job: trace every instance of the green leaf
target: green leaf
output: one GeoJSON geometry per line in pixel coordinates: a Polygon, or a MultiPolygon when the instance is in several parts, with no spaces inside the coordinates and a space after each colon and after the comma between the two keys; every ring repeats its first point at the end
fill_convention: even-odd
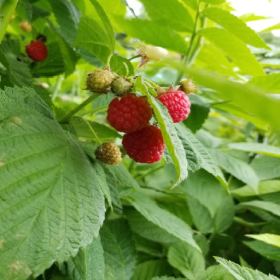
{"type": "Polygon", "coordinates": [[[168,0],[156,1],[144,0],[140,0],[145,7],[145,9],[152,21],[157,23],[163,26],[168,26],[175,30],[182,32],[188,32],[186,31],[192,32],[194,27],[194,22],[190,14],[186,8],[178,1],[168,0]]]}
{"type": "MultiPolygon", "coordinates": [[[[107,141],[114,140],[119,137],[120,137],[120,134],[115,130],[103,124],[99,124],[99,123],[91,121],[88,121],[92,128],[95,132],[100,140],[103,141],[107,141]]],[[[81,137],[91,139],[94,141],[98,141],[96,139],[85,122],[79,117],[72,117],[70,121],[71,126],[73,127],[78,137],[81,137]]]]}
{"type": "Polygon", "coordinates": [[[195,280],[199,278],[203,272],[205,268],[204,258],[201,252],[202,251],[199,251],[193,247],[183,242],[178,242],[173,244],[169,247],[168,254],[168,260],[171,265],[181,271],[183,275],[187,277],[187,279],[191,280],[195,280]]]}
{"type": "Polygon", "coordinates": [[[227,146],[232,149],[244,151],[248,152],[252,152],[260,154],[268,155],[269,156],[280,157],[280,148],[264,144],[258,143],[249,143],[243,142],[245,143],[232,143],[227,146]]]}
{"type": "MultiPolygon", "coordinates": [[[[0,15],[4,15],[0,17],[0,43],[1,43],[7,28],[10,22],[10,20],[15,9],[18,1],[14,0],[2,0],[0,3],[0,15]]],[[[2,62],[2,59],[1,60],[2,62]]]]}
{"type": "Polygon", "coordinates": [[[151,240],[155,242],[159,242],[167,244],[177,241],[176,237],[175,237],[163,229],[147,219],[137,211],[131,208],[132,209],[125,209],[125,214],[128,220],[130,226],[132,230],[141,236],[149,240],[151,240]]]}
{"type": "Polygon", "coordinates": [[[249,196],[262,195],[276,192],[280,192],[280,180],[273,180],[269,181],[261,181],[259,182],[257,190],[256,190],[250,186],[247,185],[241,188],[238,188],[231,191],[231,193],[242,197],[247,197],[249,196]]]}
{"type": "Polygon", "coordinates": [[[150,280],[186,280],[186,278],[177,278],[164,276],[162,277],[155,277],[150,280]]]}
{"type": "Polygon", "coordinates": [[[161,208],[153,201],[147,197],[139,193],[135,192],[126,197],[129,201],[135,208],[138,211],[149,221],[153,223],[179,239],[187,243],[200,251],[200,249],[193,239],[192,234],[191,228],[187,224],[177,217],[169,212],[161,208]]]}
{"type": "Polygon", "coordinates": [[[253,76],[257,76],[264,75],[264,71],[259,63],[255,57],[250,51],[249,49],[243,42],[228,31],[227,30],[215,27],[205,28],[198,31],[198,34],[206,38],[209,42],[213,43],[216,47],[220,48],[225,54],[229,56],[232,60],[240,69],[243,73],[248,74],[253,76]],[[220,39],[223,38],[223,40],[220,39]]]}
{"type": "Polygon", "coordinates": [[[151,277],[170,274],[170,270],[171,268],[168,264],[166,260],[151,260],[138,264],[135,270],[134,275],[131,280],[132,280],[155,279],[151,277]]]}
{"type": "Polygon", "coordinates": [[[68,76],[75,70],[75,65],[77,61],[77,59],[76,55],[74,51],[69,45],[66,41],[60,34],[57,29],[51,21],[48,21],[54,35],[59,45],[60,51],[62,55],[63,61],[64,63],[65,75],[68,76]]]}
{"type": "Polygon", "coordinates": [[[120,25],[124,32],[133,37],[138,38],[148,44],[158,46],[184,54],[186,53],[187,48],[187,44],[185,40],[178,33],[166,26],[157,23],[152,21],[140,19],[124,19],[121,17],[115,17],[117,24],[120,25]]]}
{"type": "Polygon", "coordinates": [[[270,19],[271,17],[264,16],[260,16],[256,15],[253,13],[249,13],[245,14],[239,17],[239,18],[245,22],[249,22],[259,20],[266,19],[270,19]]]}
{"type": "Polygon", "coordinates": [[[182,186],[187,194],[187,199],[188,203],[193,219],[194,223],[200,232],[221,232],[228,228],[231,225],[234,213],[234,205],[232,199],[227,192],[213,176],[206,172],[201,170],[190,175],[186,181],[182,185],[182,186]]]}
{"type": "Polygon", "coordinates": [[[0,60],[3,65],[6,69],[7,70],[7,74],[11,83],[17,86],[30,86],[32,82],[32,78],[28,65],[24,62],[18,61],[16,55],[10,52],[9,52],[0,45],[0,60]]]}
{"type": "Polygon", "coordinates": [[[266,258],[270,260],[273,260],[280,261],[280,249],[271,245],[258,241],[248,241],[250,242],[245,242],[243,243],[249,247],[249,248],[258,253],[266,258]]]}
{"type": "Polygon", "coordinates": [[[279,278],[270,275],[268,276],[257,270],[253,270],[249,268],[242,267],[230,261],[226,261],[226,260],[219,257],[216,257],[217,262],[218,262],[229,271],[232,276],[233,276],[238,280],[279,280],[279,278]]]}
{"type": "Polygon", "coordinates": [[[67,262],[67,274],[71,280],[105,280],[104,276],[105,274],[105,263],[103,253],[103,249],[99,238],[94,238],[92,243],[84,249],[80,249],[78,253],[75,257],[71,257],[67,262]]]}
{"type": "Polygon", "coordinates": [[[79,20],[81,16],[80,12],[79,11],[73,3],[67,0],[49,0],[47,1],[51,4],[52,10],[58,23],[60,27],[60,33],[66,41],[70,43],[72,45],[76,39],[79,20]]]}
{"type": "Polygon", "coordinates": [[[107,222],[102,228],[100,232],[101,236],[101,240],[104,251],[105,263],[105,279],[108,280],[114,279],[119,280],[128,280],[131,278],[136,262],[135,250],[133,241],[131,237],[131,232],[128,226],[126,221],[123,219],[116,219],[107,222]]]}
{"type": "Polygon", "coordinates": [[[198,3],[197,0],[182,0],[183,2],[184,3],[190,7],[194,10],[197,11],[198,7],[198,3]]]}
{"type": "Polygon", "coordinates": [[[134,74],[134,68],[130,61],[127,59],[123,57],[116,54],[115,54],[111,57],[110,64],[110,70],[118,74],[118,75],[127,76],[133,76],[134,74]]]}
{"type": "Polygon", "coordinates": [[[201,128],[203,124],[207,118],[210,111],[210,105],[206,103],[201,100],[198,96],[194,95],[188,95],[189,99],[191,103],[191,112],[187,119],[182,122],[194,133],[201,128]]]}
{"type": "Polygon", "coordinates": [[[135,85],[135,89],[140,91],[143,95],[147,96],[148,101],[153,109],[153,111],[156,117],[163,136],[164,141],[166,146],[173,161],[174,165],[176,169],[177,175],[176,181],[174,182],[173,187],[174,187],[187,178],[188,172],[187,166],[188,166],[185,153],[184,148],[177,134],[176,129],[166,107],[148,91],[143,81],[142,76],[139,76],[136,80],[135,85]]]}
{"type": "Polygon", "coordinates": [[[88,159],[75,138],[70,134],[62,129],[56,121],[50,110],[33,90],[25,88],[21,89],[17,88],[11,89],[7,88],[5,92],[1,90],[0,121],[0,145],[1,165],[0,169],[1,183],[1,201],[0,210],[1,216],[0,237],[2,247],[0,253],[1,262],[0,267],[0,278],[9,280],[14,279],[25,280],[30,274],[39,275],[55,261],[61,262],[65,261],[77,253],[80,247],[84,247],[92,242],[93,237],[97,235],[104,218],[105,211],[103,194],[96,182],[97,178],[88,159]],[[15,265],[18,269],[6,269],[15,265]]]}
{"type": "Polygon", "coordinates": [[[251,165],[253,169],[254,169],[260,180],[266,180],[270,179],[279,178],[280,176],[280,159],[278,158],[265,156],[261,156],[259,157],[254,159],[254,160],[251,165]]]}
{"type": "Polygon", "coordinates": [[[60,47],[58,43],[50,43],[52,44],[47,44],[48,53],[48,57],[43,61],[39,63],[37,63],[31,68],[31,72],[34,77],[52,77],[63,73],[65,70],[63,57],[61,53],[60,47]]]}
{"type": "Polygon", "coordinates": [[[225,2],[225,0],[200,0],[203,2],[210,4],[217,5],[221,4],[225,2]]]}
{"type": "Polygon", "coordinates": [[[280,29],[280,23],[279,23],[277,24],[276,24],[268,28],[264,29],[261,31],[259,32],[268,32],[273,30],[277,30],[280,29]]]}
{"type": "Polygon", "coordinates": [[[211,150],[211,155],[214,160],[218,165],[229,173],[243,182],[251,186],[256,190],[257,190],[259,180],[253,168],[245,162],[241,160],[234,157],[227,153],[215,150],[211,150]]]}
{"type": "Polygon", "coordinates": [[[89,52],[93,54],[93,56],[99,59],[106,65],[107,65],[110,58],[114,51],[114,44],[109,36],[104,29],[102,29],[98,23],[94,20],[88,17],[82,17],[79,24],[78,33],[75,43],[75,46],[81,47],[89,52]]]}
{"type": "Polygon", "coordinates": [[[266,243],[274,246],[280,248],[280,237],[279,235],[271,234],[265,233],[267,234],[248,234],[245,236],[252,238],[266,243]]]}
{"type": "Polygon", "coordinates": [[[199,165],[204,169],[216,177],[223,185],[223,186],[227,188],[227,183],[225,179],[223,174],[217,165],[216,165],[206,149],[192,133],[182,124],[176,124],[176,128],[179,135],[181,135],[181,139],[184,139],[183,142],[186,151],[186,145],[188,145],[189,149],[193,151],[195,156],[197,159],[199,165]]]}
{"type": "Polygon", "coordinates": [[[251,80],[248,82],[247,83],[248,85],[252,85],[260,88],[264,90],[265,92],[270,93],[280,93],[280,74],[278,73],[273,73],[268,75],[256,77],[251,80]]]}
{"type": "Polygon", "coordinates": [[[228,11],[217,8],[212,7],[210,8],[204,9],[202,13],[207,17],[226,29],[237,37],[245,43],[258,48],[265,48],[269,50],[271,50],[270,49],[254,30],[249,27],[240,19],[234,15],[229,12],[228,11]]]}
{"type": "Polygon", "coordinates": [[[237,209],[246,208],[256,208],[262,210],[264,210],[277,216],[280,216],[280,206],[274,203],[265,201],[259,201],[255,200],[257,201],[252,201],[241,203],[237,206],[237,209]]]}
{"type": "Polygon", "coordinates": [[[280,123],[279,112],[280,100],[276,100],[265,95],[263,91],[255,87],[248,86],[248,85],[230,81],[216,74],[214,75],[208,72],[202,72],[200,68],[200,70],[196,70],[192,68],[187,68],[173,61],[168,60],[169,64],[175,67],[183,73],[187,74],[193,78],[198,84],[205,86],[211,89],[215,90],[215,94],[224,100],[234,105],[239,107],[240,109],[258,117],[260,119],[269,123],[273,126],[280,129],[280,123]]]}

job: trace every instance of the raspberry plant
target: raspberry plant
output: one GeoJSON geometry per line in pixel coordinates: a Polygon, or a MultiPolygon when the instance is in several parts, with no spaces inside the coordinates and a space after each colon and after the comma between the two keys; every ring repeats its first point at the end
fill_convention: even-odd
{"type": "Polygon", "coordinates": [[[239,18],[231,13],[230,3],[223,0],[162,1],[140,0],[143,7],[141,15],[134,11],[130,1],[114,0],[56,0],[24,1],[4,0],[0,2],[0,272],[0,280],[216,280],[279,279],[280,243],[280,212],[279,205],[280,183],[279,113],[280,103],[278,97],[280,85],[278,39],[270,33],[257,34],[245,22],[259,18],[250,14],[239,18]],[[29,45],[32,41],[44,46],[44,51],[35,48],[36,57],[29,45]]]}

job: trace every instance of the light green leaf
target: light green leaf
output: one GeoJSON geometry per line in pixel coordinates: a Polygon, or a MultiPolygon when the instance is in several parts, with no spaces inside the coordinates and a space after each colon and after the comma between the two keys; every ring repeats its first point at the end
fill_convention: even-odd
{"type": "Polygon", "coordinates": [[[48,21],[54,35],[55,36],[60,48],[60,52],[61,52],[64,64],[65,74],[67,76],[69,76],[75,69],[75,65],[77,61],[77,59],[76,55],[74,51],[69,45],[66,41],[60,34],[57,29],[51,21],[48,21]]]}
{"type": "Polygon", "coordinates": [[[176,129],[166,107],[148,91],[143,81],[142,76],[139,76],[136,80],[135,85],[135,89],[140,91],[143,95],[147,96],[148,101],[153,109],[153,111],[156,117],[163,136],[164,141],[176,169],[177,175],[176,181],[174,182],[173,187],[174,187],[187,178],[188,172],[187,168],[188,164],[185,153],[184,148],[177,134],[176,129]]]}
{"type": "Polygon", "coordinates": [[[271,234],[265,233],[267,234],[247,234],[246,236],[266,243],[274,246],[280,248],[280,237],[279,235],[271,234]]]}
{"type": "Polygon", "coordinates": [[[243,73],[248,74],[253,76],[257,76],[264,75],[264,71],[259,63],[255,57],[250,51],[249,49],[243,42],[228,31],[227,30],[215,27],[205,28],[198,31],[198,34],[206,38],[210,42],[227,54],[232,60],[240,69],[243,73]]]}
{"type": "Polygon", "coordinates": [[[110,69],[111,71],[123,76],[133,76],[134,74],[134,68],[130,61],[126,58],[115,54],[111,57],[110,64],[110,69]]]}
{"type": "Polygon", "coordinates": [[[272,18],[270,17],[264,16],[260,16],[256,15],[253,13],[249,13],[245,14],[239,17],[239,18],[245,22],[249,22],[259,20],[272,18]]]}
{"type": "Polygon", "coordinates": [[[75,257],[71,257],[67,262],[67,274],[71,280],[105,280],[104,276],[105,274],[105,265],[103,253],[103,249],[99,238],[94,238],[92,243],[84,249],[80,249],[78,253],[75,257]]]}
{"type": "Polygon", "coordinates": [[[75,138],[63,129],[55,120],[49,108],[33,90],[25,88],[21,89],[17,88],[7,90],[1,91],[0,126],[0,158],[1,196],[0,217],[2,222],[0,228],[1,251],[0,278],[10,280],[16,279],[25,280],[30,274],[39,275],[55,261],[61,262],[65,261],[78,252],[79,248],[87,246],[97,234],[104,219],[105,206],[102,192],[96,182],[97,178],[88,159],[75,138]],[[8,268],[17,265],[17,270],[8,268]]]}
{"type": "Polygon", "coordinates": [[[278,73],[273,73],[268,75],[256,77],[251,80],[246,84],[251,85],[261,88],[266,92],[269,93],[280,93],[280,74],[278,73]]]}
{"type": "Polygon", "coordinates": [[[202,274],[205,268],[204,258],[201,252],[202,251],[199,251],[193,247],[183,242],[179,242],[172,244],[169,248],[167,256],[168,258],[168,262],[174,267],[181,271],[183,275],[187,277],[187,279],[191,280],[195,280],[199,278],[202,274]]]}
{"type": "Polygon", "coordinates": [[[252,201],[240,203],[237,207],[237,209],[246,208],[255,208],[259,209],[264,210],[277,216],[280,216],[280,206],[274,203],[265,201],[259,201],[255,200],[257,201],[252,201]]]}
{"type": "Polygon", "coordinates": [[[124,19],[121,17],[115,17],[116,22],[120,25],[124,32],[133,37],[138,38],[148,44],[158,46],[184,54],[186,53],[188,45],[184,39],[176,32],[168,27],[148,20],[136,19],[124,19]]]}
{"type": "Polygon", "coordinates": [[[47,1],[51,4],[52,10],[58,23],[60,27],[60,33],[66,41],[70,43],[72,45],[76,39],[78,27],[79,19],[81,16],[80,12],[72,2],[67,0],[49,0],[47,1]]]}
{"type": "Polygon", "coordinates": [[[28,66],[25,62],[18,61],[16,55],[10,52],[9,52],[0,45],[0,60],[2,65],[6,68],[7,72],[7,74],[11,83],[17,86],[31,86],[32,81],[32,77],[28,66]]]}
{"type": "Polygon", "coordinates": [[[207,171],[216,177],[223,185],[223,186],[227,188],[227,183],[222,172],[217,165],[216,165],[206,149],[192,133],[182,124],[176,124],[176,128],[179,135],[181,135],[181,139],[185,139],[183,141],[184,146],[187,145],[189,146],[189,149],[193,151],[195,156],[197,159],[200,166],[207,171]]]}
{"type": "Polygon", "coordinates": [[[181,185],[184,189],[187,194],[187,199],[191,214],[192,214],[194,223],[199,230],[199,231],[208,233],[209,232],[221,232],[228,228],[231,225],[234,213],[234,206],[233,202],[231,198],[225,189],[221,187],[220,183],[210,174],[202,170],[200,170],[192,174],[192,172],[187,180],[181,185]]]}
{"type": "Polygon", "coordinates": [[[212,265],[214,266],[209,266],[202,277],[198,280],[236,280],[223,266],[219,265],[212,265]]]}
{"type": "Polygon", "coordinates": [[[273,30],[277,30],[280,29],[280,23],[279,23],[277,24],[276,24],[268,28],[264,29],[261,31],[259,32],[268,32],[273,30]]]}
{"type": "Polygon", "coordinates": [[[182,32],[188,32],[186,31],[192,32],[194,27],[194,22],[190,14],[186,8],[179,1],[167,0],[156,1],[144,0],[139,0],[145,5],[145,9],[152,21],[157,23],[163,26],[168,26],[175,30],[182,32]]]}
{"type": "Polygon", "coordinates": [[[261,156],[259,157],[254,159],[254,160],[251,165],[253,169],[254,169],[260,180],[266,180],[270,179],[279,178],[280,176],[280,158],[271,157],[267,156],[261,156]]]}
{"type": "Polygon", "coordinates": [[[256,190],[257,190],[259,180],[253,168],[245,162],[230,155],[230,154],[226,153],[216,150],[209,150],[211,151],[211,155],[214,160],[220,167],[228,172],[243,182],[251,186],[256,190]]]}
{"type": "Polygon", "coordinates": [[[214,258],[224,267],[229,271],[231,275],[232,275],[238,280],[279,280],[279,278],[270,275],[268,276],[257,270],[253,270],[249,268],[242,267],[230,261],[228,261],[219,257],[214,258]]]}
{"type": "Polygon", "coordinates": [[[203,0],[201,1],[209,4],[218,5],[223,3],[227,0],[203,0]]]}
{"type": "Polygon", "coordinates": [[[227,146],[232,149],[244,151],[248,152],[252,152],[260,154],[268,155],[269,156],[280,157],[280,148],[264,144],[258,143],[249,143],[243,142],[245,143],[232,143],[227,146]]]}
{"type": "Polygon", "coordinates": [[[253,188],[252,187],[247,185],[241,188],[238,188],[231,191],[231,193],[242,197],[247,197],[249,196],[262,195],[276,192],[280,192],[280,180],[273,180],[269,181],[260,181],[258,185],[257,191],[253,188]]]}
{"type": "Polygon", "coordinates": [[[93,56],[99,59],[106,65],[109,63],[110,58],[114,51],[114,44],[109,36],[104,29],[102,29],[100,25],[94,20],[88,17],[81,17],[78,29],[78,34],[75,42],[75,46],[82,48],[93,54],[93,56]]]}
{"type": "Polygon", "coordinates": [[[164,276],[162,277],[155,277],[151,279],[153,280],[186,280],[186,278],[177,278],[164,276]]]}
{"type": "Polygon", "coordinates": [[[183,2],[184,3],[190,7],[194,10],[197,11],[198,7],[198,3],[197,0],[182,0],[183,2]]]}
{"type": "Polygon", "coordinates": [[[280,100],[276,100],[267,96],[263,91],[255,87],[251,87],[245,84],[230,81],[216,74],[214,75],[208,72],[202,72],[200,68],[200,70],[196,70],[192,68],[187,68],[173,61],[168,60],[169,64],[175,67],[183,73],[187,74],[193,78],[198,84],[205,86],[216,91],[215,94],[224,100],[225,100],[245,111],[251,114],[255,115],[262,120],[270,123],[277,128],[280,129],[280,121],[279,114],[280,100]]]}
{"type": "Polygon", "coordinates": [[[204,9],[202,13],[207,17],[226,29],[237,37],[245,43],[258,48],[265,48],[269,50],[271,49],[266,45],[266,44],[254,30],[249,27],[240,19],[234,15],[229,12],[228,11],[217,8],[212,7],[210,8],[204,9]]]}
{"type": "Polygon", "coordinates": [[[170,274],[170,270],[171,268],[168,264],[166,260],[151,260],[139,264],[136,268],[134,274],[134,275],[131,280],[136,280],[151,279],[155,279],[151,277],[165,275],[170,274]]]}
{"type": "Polygon", "coordinates": [[[149,221],[153,223],[179,239],[187,243],[200,251],[200,249],[193,239],[192,234],[192,230],[187,224],[177,217],[169,212],[161,208],[153,201],[147,197],[139,193],[135,192],[126,198],[135,208],[138,211],[149,221]]]}
{"type": "MultiPolygon", "coordinates": [[[[15,9],[18,1],[14,0],[2,0],[0,3],[0,15],[4,15],[0,17],[0,43],[1,43],[7,28],[10,22],[10,20],[15,9]]],[[[2,59],[1,60],[2,62],[2,59]]]]}

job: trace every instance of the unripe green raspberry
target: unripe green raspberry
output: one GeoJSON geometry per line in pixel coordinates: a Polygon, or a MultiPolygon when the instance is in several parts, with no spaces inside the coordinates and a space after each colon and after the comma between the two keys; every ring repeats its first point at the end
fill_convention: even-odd
{"type": "Polygon", "coordinates": [[[121,97],[128,93],[130,93],[132,86],[131,82],[127,79],[124,77],[118,76],[120,77],[115,78],[111,86],[112,90],[115,94],[116,95],[121,97]]]}
{"type": "Polygon", "coordinates": [[[95,154],[97,159],[109,165],[113,165],[118,164],[122,161],[121,152],[119,148],[115,143],[111,142],[106,142],[104,143],[96,149],[95,154]]]}
{"type": "Polygon", "coordinates": [[[110,91],[112,82],[114,78],[114,75],[107,69],[98,69],[88,74],[88,75],[86,83],[87,87],[86,89],[96,93],[107,93],[110,91]]]}
{"type": "Polygon", "coordinates": [[[187,94],[192,93],[196,91],[196,86],[192,83],[192,79],[186,79],[182,80],[179,84],[180,85],[179,90],[180,90],[186,93],[187,94]]]}

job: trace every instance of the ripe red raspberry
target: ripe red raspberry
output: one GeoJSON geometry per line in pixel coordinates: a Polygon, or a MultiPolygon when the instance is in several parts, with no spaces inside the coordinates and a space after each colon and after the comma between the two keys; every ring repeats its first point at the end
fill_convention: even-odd
{"type": "Polygon", "coordinates": [[[188,97],[186,96],[184,92],[180,91],[174,91],[176,92],[172,92],[164,94],[157,98],[167,107],[169,113],[172,118],[174,123],[177,123],[182,121],[187,118],[190,113],[190,108],[191,104],[188,97]]]}
{"type": "Polygon", "coordinates": [[[149,125],[138,131],[131,133],[125,134],[122,141],[123,146],[129,157],[133,159],[137,162],[150,164],[159,161],[162,157],[165,146],[162,135],[161,130],[155,126],[149,125]]]}
{"type": "Polygon", "coordinates": [[[32,41],[28,46],[27,45],[25,50],[28,56],[32,59],[37,62],[40,62],[46,59],[48,55],[48,51],[46,46],[45,43],[39,40],[35,41],[32,41]]]}
{"type": "Polygon", "coordinates": [[[144,98],[138,97],[133,94],[128,94],[120,99],[117,97],[113,99],[109,105],[107,119],[111,126],[117,130],[121,132],[130,133],[139,130],[148,125],[150,120],[152,116],[152,110],[148,102],[144,98]]]}

